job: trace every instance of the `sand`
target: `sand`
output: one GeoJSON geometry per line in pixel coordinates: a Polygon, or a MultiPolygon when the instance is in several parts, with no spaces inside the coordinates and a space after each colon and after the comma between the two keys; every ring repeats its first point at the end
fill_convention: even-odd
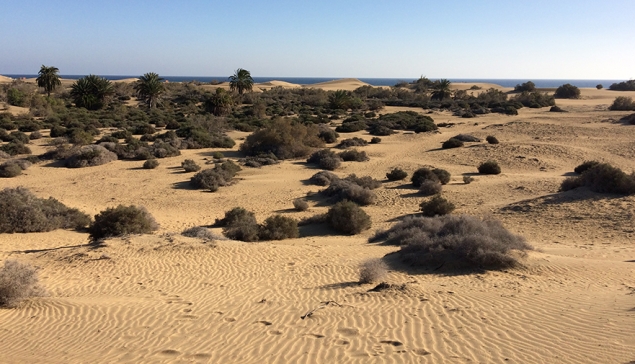
{"type": "MultiPolygon", "coordinates": [[[[30,168],[20,177],[0,180],[1,187],[25,186],[42,198],[51,196],[91,214],[119,204],[145,205],[162,226],[156,234],[109,240],[104,248],[87,247],[87,234],[61,230],[45,233],[0,235],[0,259],[17,259],[39,267],[41,279],[51,295],[27,301],[21,308],[0,310],[0,362],[84,363],[89,362],[182,363],[626,363],[635,359],[635,197],[602,196],[584,191],[557,193],[560,182],[583,160],[600,159],[630,171],[635,169],[635,126],[621,125],[619,118],[629,113],[605,111],[617,93],[583,88],[581,100],[557,100],[569,113],[549,113],[548,108],[519,110],[519,116],[492,114],[464,120],[442,111],[429,114],[436,121],[456,124],[431,134],[399,134],[383,137],[381,143],[361,148],[372,158],[366,163],[345,162],[336,172],[340,177],[352,173],[381,179],[394,166],[410,171],[428,164],[449,170],[453,175],[443,194],[457,205],[457,212],[497,218],[536,247],[520,269],[469,274],[424,274],[412,267],[397,264],[386,280],[404,288],[381,292],[369,292],[373,285],[357,285],[358,264],[369,258],[380,258],[398,248],[366,243],[376,229],[390,227],[399,217],[416,213],[421,200],[405,182],[387,182],[377,192],[377,204],[363,208],[373,219],[373,229],[356,236],[340,236],[323,227],[303,228],[301,238],[275,242],[245,243],[225,240],[211,243],[178,235],[190,226],[211,224],[231,208],[239,205],[255,212],[259,222],[274,213],[300,218],[327,211],[327,206],[313,206],[306,212],[293,212],[291,200],[321,188],[302,183],[317,171],[296,160],[257,169],[246,168],[238,174],[239,183],[212,193],[188,189],[189,176],[177,168],[186,157],[203,164],[215,150],[184,150],[181,156],[162,159],[157,170],[140,169],[144,161],[117,161],[98,167],[70,169],[38,165],[30,168]],[[462,149],[440,150],[440,143],[461,132],[481,137],[494,134],[502,144],[470,143],[462,149]],[[504,173],[494,176],[474,175],[475,182],[465,186],[461,175],[475,173],[477,164],[489,158],[498,160],[504,173]],[[324,305],[307,319],[300,316],[324,305]]],[[[41,138],[32,148],[36,154],[44,151],[46,140],[41,138]]],[[[218,149],[232,159],[238,156],[237,147],[232,150],[218,149]]],[[[366,131],[340,135],[370,139],[366,131]]],[[[248,133],[231,132],[238,144],[248,133]]],[[[342,88],[352,80],[329,85],[342,88]]]]}

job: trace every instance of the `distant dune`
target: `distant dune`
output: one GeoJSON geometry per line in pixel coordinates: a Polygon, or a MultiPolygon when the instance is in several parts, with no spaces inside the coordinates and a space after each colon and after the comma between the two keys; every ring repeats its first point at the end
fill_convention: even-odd
{"type": "Polygon", "coordinates": [[[370,86],[369,84],[354,78],[344,78],[331,81],[324,82],[307,85],[304,85],[304,87],[311,88],[319,88],[327,91],[336,90],[346,90],[351,91],[356,89],[362,86],[370,86]]]}

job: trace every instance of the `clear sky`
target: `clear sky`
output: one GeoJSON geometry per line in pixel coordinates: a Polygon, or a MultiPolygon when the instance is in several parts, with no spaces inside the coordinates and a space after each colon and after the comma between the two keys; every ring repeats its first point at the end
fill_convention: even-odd
{"type": "Polygon", "coordinates": [[[60,74],[138,75],[152,71],[167,76],[229,76],[237,68],[246,68],[255,76],[314,77],[393,77],[414,78],[424,75],[431,78],[611,79],[635,79],[635,0],[499,0],[419,0],[302,0],[160,1],[130,0],[120,1],[2,0],[0,10],[0,74],[35,74],[42,64],[60,68],[60,74]]]}

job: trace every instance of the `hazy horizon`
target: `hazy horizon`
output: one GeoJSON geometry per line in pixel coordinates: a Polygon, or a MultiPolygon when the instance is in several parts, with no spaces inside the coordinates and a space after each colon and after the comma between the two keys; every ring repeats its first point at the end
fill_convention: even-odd
{"type": "Polygon", "coordinates": [[[300,3],[279,0],[270,2],[245,1],[228,3],[217,1],[196,1],[185,3],[168,3],[116,1],[96,4],[71,1],[25,1],[6,4],[0,16],[0,32],[13,35],[0,38],[3,56],[0,62],[0,74],[35,74],[42,64],[60,68],[60,74],[140,75],[150,71],[172,76],[229,75],[237,68],[249,69],[253,75],[272,75],[276,77],[357,78],[416,78],[422,75],[431,78],[494,79],[592,79],[625,80],[635,78],[635,49],[627,46],[632,41],[631,14],[635,13],[635,2],[626,0],[554,2],[539,0],[529,3],[490,1],[484,4],[467,1],[432,2],[411,0],[394,2],[366,1],[300,3]]]}

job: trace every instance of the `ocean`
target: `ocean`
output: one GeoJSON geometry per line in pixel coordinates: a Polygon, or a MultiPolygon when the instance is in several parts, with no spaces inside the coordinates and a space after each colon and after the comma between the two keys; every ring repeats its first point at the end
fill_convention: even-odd
{"type": "MultiPolygon", "coordinates": [[[[587,88],[596,87],[596,85],[601,84],[606,88],[614,83],[625,81],[623,80],[555,79],[484,79],[448,78],[451,82],[472,83],[493,83],[505,87],[513,87],[524,82],[531,81],[539,88],[555,88],[568,83],[581,88],[587,88]]],[[[308,85],[341,79],[344,77],[253,77],[255,83],[261,83],[275,80],[304,85],[308,85]]],[[[228,81],[228,77],[224,76],[160,76],[171,82],[181,82],[198,81],[204,83],[215,81],[223,82],[228,81]]],[[[374,86],[393,86],[401,81],[410,82],[419,78],[356,78],[361,81],[374,86]]],[[[139,75],[102,75],[107,79],[112,80],[116,80],[139,77],[139,75]]],[[[13,78],[32,78],[38,76],[33,74],[6,74],[5,76],[13,78]]],[[[78,79],[86,75],[60,75],[60,77],[68,79],[78,79]]],[[[434,77],[430,80],[436,80],[434,77]]]]}

